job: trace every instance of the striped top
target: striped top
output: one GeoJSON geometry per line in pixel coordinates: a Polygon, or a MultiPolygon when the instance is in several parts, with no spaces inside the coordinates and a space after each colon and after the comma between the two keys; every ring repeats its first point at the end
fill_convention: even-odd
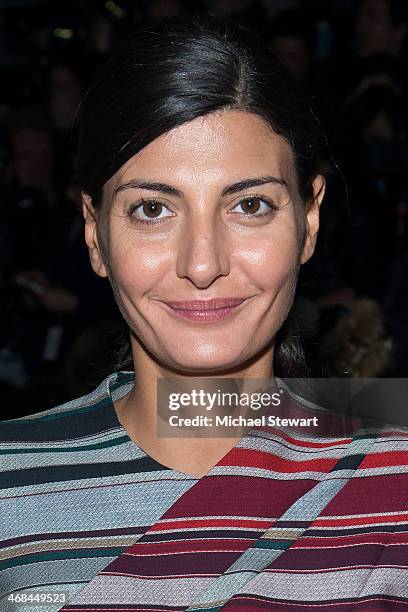
{"type": "MultiPolygon", "coordinates": [[[[31,417],[4,422],[0,429],[2,462],[0,582],[0,610],[151,610],[162,611],[337,610],[408,610],[408,429],[389,426],[380,430],[355,429],[347,435],[329,434],[332,414],[313,406],[322,426],[319,434],[306,431],[286,431],[268,426],[252,429],[203,477],[198,479],[161,465],[131,441],[117,419],[112,401],[126,394],[135,382],[132,371],[112,374],[91,394],[31,417]],[[27,603],[34,595],[52,594],[62,597],[42,607],[27,603]]],[[[282,410],[309,416],[312,408],[287,390],[282,410]]]]}

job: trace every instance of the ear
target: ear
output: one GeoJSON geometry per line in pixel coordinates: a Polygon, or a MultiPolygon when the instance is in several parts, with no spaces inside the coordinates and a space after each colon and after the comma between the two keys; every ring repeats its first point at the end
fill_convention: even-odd
{"type": "Polygon", "coordinates": [[[91,197],[83,192],[81,192],[82,206],[82,210],[85,223],[85,240],[88,247],[91,266],[96,274],[102,277],[107,277],[108,275],[103,259],[102,252],[98,239],[97,232],[97,220],[98,212],[93,208],[91,197]]]}
{"type": "Polygon", "coordinates": [[[303,249],[300,260],[300,265],[304,264],[310,259],[314,252],[316,244],[319,227],[319,218],[320,206],[324,196],[326,183],[324,177],[320,174],[315,177],[312,183],[313,193],[313,199],[306,205],[306,234],[303,249]]]}

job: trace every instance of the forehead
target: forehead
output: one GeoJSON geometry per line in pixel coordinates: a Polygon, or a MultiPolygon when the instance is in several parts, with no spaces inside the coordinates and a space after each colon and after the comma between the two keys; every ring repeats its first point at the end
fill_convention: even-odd
{"type": "Polygon", "coordinates": [[[294,160],[291,148],[283,138],[275,133],[269,125],[259,116],[249,112],[228,110],[199,117],[173,129],[156,139],[125,163],[107,183],[114,187],[121,182],[135,177],[151,178],[166,177],[175,181],[199,181],[204,180],[212,182],[240,180],[244,176],[254,176],[273,172],[290,183],[294,180],[294,160]]]}

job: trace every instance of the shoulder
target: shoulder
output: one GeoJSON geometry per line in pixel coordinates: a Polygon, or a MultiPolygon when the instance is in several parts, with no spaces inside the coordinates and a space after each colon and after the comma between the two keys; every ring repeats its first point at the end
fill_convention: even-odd
{"type": "Polygon", "coordinates": [[[20,454],[24,455],[28,453],[32,456],[49,451],[63,451],[67,446],[75,444],[81,441],[88,443],[119,426],[112,404],[112,394],[119,388],[130,384],[130,376],[122,376],[121,372],[112,374],[105,378],[95,390],[88,394],[47,410],[25,417],[0,422],[0,452],[3,466],[7,463],[7,459],[20,454]]]}

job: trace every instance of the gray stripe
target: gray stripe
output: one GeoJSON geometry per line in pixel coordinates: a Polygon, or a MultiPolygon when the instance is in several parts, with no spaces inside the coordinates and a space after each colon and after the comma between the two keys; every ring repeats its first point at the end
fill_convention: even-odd
{"type": "Polygon", "coordinates": [[[359,597],[382,594],[403,597],[408,597],[408,589],[407,570],[395,568],[365,568],[355,569],[340,571],[302,573],[288,572],[263,572],[245,585],[244,592],[259,595],[264,595],[281,599],[304,601],[308,601],[343,598],[359,597]]]}
{"type": "Polygon", "coordinates": [[[120,576],[108,576],[96,576],[70,603],[75,604],[96,604],[100,605],[119,604],[131,604],[187,606],[193,597],[197,595],[200,591],[209,587],[214,578],[197,577],[185,579],[180,578],[160,580],[153,580],[120,576]]]}
{"type": "Polygon", "coordinates": [[[0,504],[0,516],[2,516],[2,538],[7,539],[32,533],[73,531],[107,529],[129,526],[130,522],[133,526],[150,525],[158,520],[171,504],[194,484],[194,481],[184,481],[162,481],[138,484],[120,484],[120,486],[101,489],[69,491],[64,494],[60,492],[41,496],[30,496],[23,498],[17,505],[16,500],[0,504]],[[22,522],[22,517],[29,517],[28,522],[22,522]]]}
{"type": "Polygon", "coordinates": [[[116,557],[99,557],[97,558],[86,558],[62,560],[55,560],[10,568],[1,572],[1,593],[13,592],[16,588],[16,584],[21,588],[29,588],[33,585],[41,585],[48,586],[53,583],[72,584],[77,585],[79,581],[82,588],[83,582],[88,583],[91,577],[98,573],[109,563],[116,557]]]}
{"type": "Polygon", "coordinates": [[[290,520],[311,521],[315,519],[339,490],[349,481],[345,478],[341,479],[335,480],[328,480],[320,483],[300,498],[280,517],[280,521],[290,520]]]}
{"type": "MultiPolygon", "coordinates": [[[[314,480],[318,482],[329,477],[326,472],[303,471],[299,472],[277,472],[266,469],[249,467],[233,466],[219,466],[212,469],[211,475],[218,476],[228,475],[229,476],[246,476],[268,478],[273,480],[288,481],[310,479],[314,480]]],[[[338,471],[332,477],[335,479],[342,477],[347,470],[338,471]]]]}
{"type": "Polygon", "coordinates": [[[396,440],[391,438],[387,439],[389,440],[381,438],[380,440],[375,443],[373,451],[374,453],[380,452],[403,451],[408,451],[408,439],[404,440],[396,440]]]}
{"type": "Polygon", "coordinates": [[[72,598],[84,584],[79,583],[74,584],[68,584],[45,586],[44,585],[40,586],[31,587],[28,589],[20,589],[12,594],[25,595],[33,595],[37,594],[41,595],[45,593],[54,594],[59,594],[63,593],[65,596],[65,603],[51,603],[38,606],[31,604],[20,604],[8,601],[9,593],[2,598],[0,598],[0,612],[56,612],[72,598]]]}
{"type": "MultiPolygon", "coordinates": [[[[122,444],[88,451],[84,450],[67,452],[64,452],[66,446],[61,444],[61,450],[57,452],[48,453],[46,447],[42,453],[23,453],[8,455],[6,459],[7,465],[7,469],[1,470],[4,472],[27,468],[37,468],[47,466],[82,464],[95,464],[106,461],[124,461],[138,459],[147,455],[131,441],[122,444]]],[[[107,436],[104,441],[110,440],[107,436]]],[[[18,443],[14,445],[18,448],[18,443]]],[[[58,446],[56,443],[53,448],[58,446]]],[[[4,462],[5,457],[1,458],[4,462]]]]}
{"type": "Polygon", "coordinates": [[[217,579],[216,584],[212,585],[194,600],[187,609],[187,611],[210,607],[211,606],[222,605],[225,601],[229,599],[246,583],[253,577],[253,574],[249,572],[242,572],[227,576],[226,574],[217,579]]]}
{"type": "MultiPolygon", "coordinates": [[[[351,442],[351,435],[328,436],[320,435],[319,436],[302,434],[302,432],[297,431],[291,436],[300,442],[315,443],[324,444],[329,443],[333,444],[336,442],[343,442],[345,448],[351,442]]],[[[260,431],[252,430],[248,436],[250,438],[265,438],[267,437],[273,440],[277,438],[277,434],[264,430],[260,431]]],[[[284,438],[278,437],[286,444],[291,445],[295,448],[299,446],[289,441],[284,438]]],[[[286,434],[289,432],[280,432],[286,434]]],[[[323,450],[327,449],[323,446],[323,450]]],[[[338,447],[341,448],[340,444],[338,447]]]]}
{"type": "Polygon", "coordinates": [[[306,455],[315,455],[322,456],[322,458],[337,458],[341,452],[347,449],[349,443],[347,443],[330,447],[316,448],[300,447],[285,440],[276,439],[270,438],[266,439],[257,437],[247,437],[241,447],[244,448],[256,450],[261,450],[267,452],[275,452],[283,457],[295,458],[298,453],[298,460],[307,460],[306,455]],[[274,449],[274,444],[276,447],[276,452],[274,449]]]}
{"type": "Polygon", "coordinates": [[[87,495],[93,495],[104,488],[117,488],[122,485],[135,486],[152,481],[152,485],[157,481],[162,482],[161,486],[167,488],[166,482],[186,482],[188,485],[198,481],[192,477],[188,478],[183,474],[164,470],[155,472],[143,472],[131,474],[120,474],[116,476],[111,476],[73,480],[68,480],[55,483],[43,483],[36,485],[28,485],[24,487],[18,487],[7,489],[7,491],[2,491],[4,497],[0,497],[0,504],[5,500],[11,499],[13,504],[17,503],[18,498],[21,502],[29,496],[56,495],[63,492],[69,493],[73,491],[73,494],[79,490],[87,493],[87,495]]]}

